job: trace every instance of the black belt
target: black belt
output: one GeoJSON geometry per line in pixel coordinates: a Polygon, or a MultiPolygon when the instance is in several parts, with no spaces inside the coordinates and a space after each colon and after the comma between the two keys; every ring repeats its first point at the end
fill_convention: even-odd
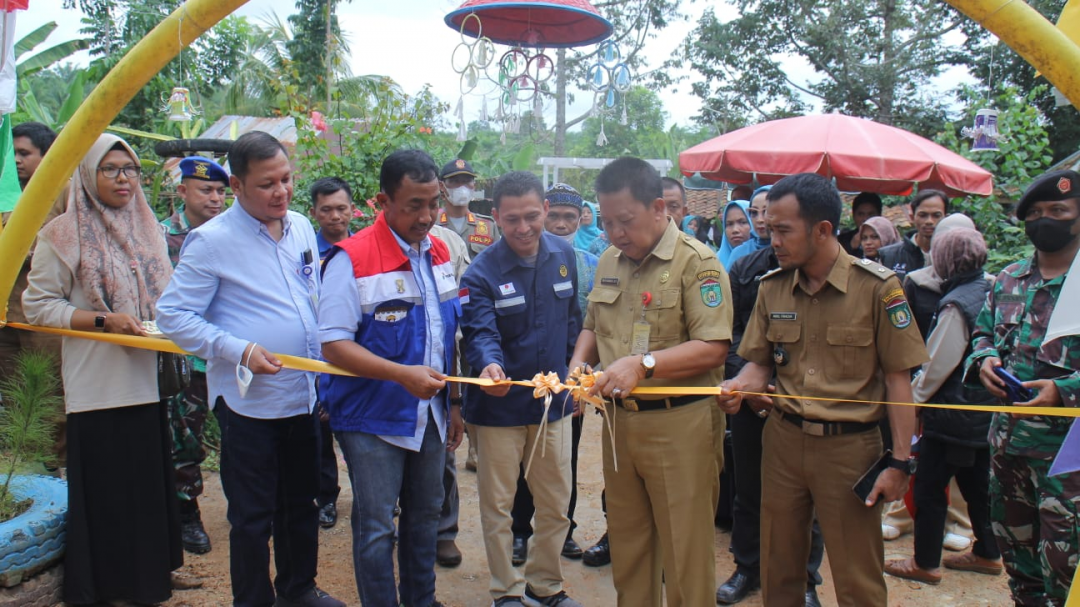
{"type": "Polygon", "coordinates": [[[780,418],[800,428],[804,434],[815,436],[833,436],[865,432],[879,427],[878,422],[830,422],[807,419],[801,416],[776,410],[780,418]]]}
{"type": "Polygon", "coordinates": [[[694,403],[702,400],[707,397],[699,395],[689,395],[687,396],[650,400],[643,400],[632,398],[623,399],[617,398],[613,399],[616,404],[628,411],[634,412],[658,410],[663,409],[670,409],[694,403]]]}

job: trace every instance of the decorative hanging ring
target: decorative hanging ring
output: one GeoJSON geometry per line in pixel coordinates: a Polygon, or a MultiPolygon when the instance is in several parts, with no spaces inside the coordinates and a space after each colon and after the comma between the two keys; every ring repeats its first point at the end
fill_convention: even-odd
{"type": "Polygon", "coordinates": [[[509,88],[516,102],[525,103],[531,101],[536,97],[539,91],[539,85],[536,80],[527,75],[522,75],[511,81],[509,88]]]}
{"type": "Polygon", "coordinates": [[[464,73],[467,69],[473,65],[472,58],[474,50],[469,44],[463,43],[459,43],[454,49],[451,56],[451,65],[454,72],[460,74],[464,73]]]}
{"type": "Polygon", "coordinates": [[[521,48],[515,48],[505,53],[500,60],[499,65],[501,72],[505,72],[510,79],[516,78],[525,74],[528,68],[529,57],[521,48]]]}
{"type": "Polygon", "coordinates": [[[479,78],[479,74],[474,66],[470,65],[466,69],[461,75],[459,83],[459,88],[462,95],[468,94],[476,88],[479,78]]]}
{"type": "Polygon", "coordinates": [[[627,92],[631,88],[632,76],[629,68],[625,63],[621,63],[610,70],[610,76],[611,86],[617,91],[621,93],[627,92]]]}
{"type": "Polygon", "coordinates": [[[598,57],[600,62],[604,67],[611,68],[621,63],[621,52],[616,44],[610,40],[601,44],[598,50],[598,57]]]}
{"type": "Polygon", "coordinates": [[[480,69],[485,69],[493,62],[496,51],[494,44],[488,37],[480,37],[472,47],[471,61],[473,65],[480,69]]]}
{"type": "Polygon", "coordinates": [[[587,75],[587,80],[592,91],[598,93],[606,91],[610,84],[610,75],[607,69],[603,66],[599,64],[594,64],[588,68],[587,75]]]}
{"type": "Polygon", "coordinates": [[[467,38],[466,29],[471,20],[475,20],[475,29],[476,27],[475,37],[480,39],[483,35],[482,24],[478,15],[474,13],[470,13],[464,17],[464,18],[459,29],[459,33],[464,44],[469,44],[469,40],[467,38]]]}
{"type": "Polygon", "coordinates": [[[529,61],[527,69],[528,74],[538,83],[544,83],[554,75],[554,62],[549,56],[541,53],[532,57],[529,61]]]}

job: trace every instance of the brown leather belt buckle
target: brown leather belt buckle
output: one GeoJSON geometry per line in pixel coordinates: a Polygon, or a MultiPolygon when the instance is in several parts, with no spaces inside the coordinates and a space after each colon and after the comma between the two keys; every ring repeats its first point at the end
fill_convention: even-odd
{"type": "Polygon", "coordinates": [[[622,400],[622,404],[624,409],[628,411],[634,412],[638,412],[639,408],[637,400],[633,398],[627,398],[622,400]]]}
{"type": "Polygon", "coordinates": [[[812,436],[822,437],[828,435],[825,431],[827,424],[823,423],[817,423],[803,420],[801,424],[802,433],[812,436]]]}

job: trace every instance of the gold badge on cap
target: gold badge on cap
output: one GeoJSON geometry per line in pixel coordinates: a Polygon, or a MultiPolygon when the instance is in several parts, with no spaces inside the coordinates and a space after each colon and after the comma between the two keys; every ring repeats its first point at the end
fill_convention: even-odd
{"type": "Polygon", "coordinates": [[[566,265],[560,265],[559,272],[560,276],[565,278],[568,274],[568,270],[566,265]]]}
{"type": "Polygon", "coordinates": [[[456,168],[460,169],[464,169],[465,167],[465,161],[461,159],[457,159],[455,163],[456,168]]]}
{"type": "Polygon", "coordinates": [[[1064,194],[1070,191],[1072,188],[1070,179],[1065,177],[1061,177],[1057,183],[1057,187],[1060,193],[1064,194]]]}
{"type": "Polygon", "coordinates": [[[209,166],[205,163],[200,162],[196,162],[194,165],[194,176],[198,178],[207,179],[208,177],[209,166]]]}

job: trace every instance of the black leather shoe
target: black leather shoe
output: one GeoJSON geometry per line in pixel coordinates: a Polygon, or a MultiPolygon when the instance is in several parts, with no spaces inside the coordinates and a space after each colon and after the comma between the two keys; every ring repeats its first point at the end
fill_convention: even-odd
{"type": "Polygon", "coordinates": [[[512,564],[515,566],[520,566],[526,562],[528,553],[527,539],[525,538],[515,536],[513,539],[512,550],[512,564]]]}
{"type": "Polygon", "coordinates": [[[582,558],[583,554],[583,550],[572,537],[567,537],[561,552],[562,556],[570,559],[577,560],[582,558]]]}
{"type": "Polygon", "coordinates": [[[805,607],[821,607],[821,604],[818,598],[816,591],[816,586],[809,586],[806,592],[805,599],[805,607]]]}
{"type": "Polygon", "coordinates": [[[312,590],[300,597],[295,599],[290,599],[280,596],[277,597],[274,604],[275,607],[346,607],[345,603],[334,598],[325,592],[317,588],[312,589],[312,590]]]}
{"type": "Polygon", "coordinates": [[[737,569],[728,580],[719,587],[716,593],[716,600],[718,604],[730,605],[738,603],[745,599],[748,594],[761,587],[758,579],[747,574],[737,569]]]}
{"type": "Polygon", "coordinates": [[[184,550],[196,554],[205,554],[212,550],[210,539],[203,526],[199,509],[197,503],[193,501],[181,504],[181,539],[184,550]]]}
{"type": "Polygon", "coordinates": [[[335,503],[332,502],[325,505],[320,508],[318,517],[320,526],[323,528],[330,528],[334,527],[337,521],[338,515],[335,503]]]}
{"type": "Polygon", "coordinates": [[[592,567],[599,567],[607,565],[611,563],[610,550],[608,538],[608,534],[606,532],[596,544],[584,552],[583,557],[583,564],[592,567]]]}

